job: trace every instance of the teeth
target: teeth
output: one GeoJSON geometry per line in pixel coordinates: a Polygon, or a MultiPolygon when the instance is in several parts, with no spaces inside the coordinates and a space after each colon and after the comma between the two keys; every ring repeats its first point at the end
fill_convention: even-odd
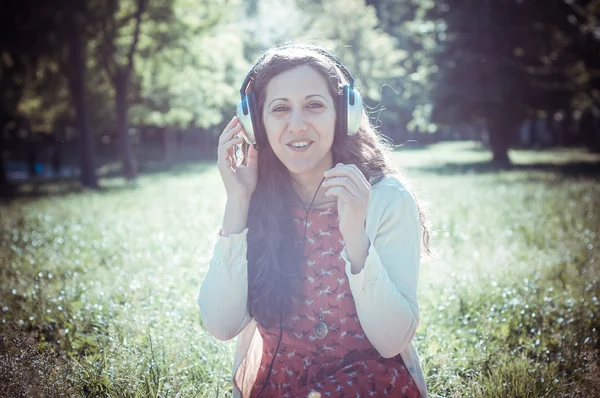
{"type": "Polygon", "coordinates": [[[298,148],[306,146],[310,143],[307,142],[298,142],[291,144],[293,147],[298,147],[298,148]]]}

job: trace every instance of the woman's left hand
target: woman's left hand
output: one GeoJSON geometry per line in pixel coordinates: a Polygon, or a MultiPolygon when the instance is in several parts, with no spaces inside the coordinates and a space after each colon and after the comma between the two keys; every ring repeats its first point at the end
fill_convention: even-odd
{"type": "Polygon", "coordinates": [[[347,244],[351,247],[360,248],[366,244],[368,249],[368,240],[365,229],[366,216],[370,197],[371,188],[370,184],[360,170],[353,164],[347,164],[337,163],[334,168],[328,170],[323,174],[326,178],[322,185],[326,189],[326,196],[336,196],[338,200],[339,230],[347,244]]]}

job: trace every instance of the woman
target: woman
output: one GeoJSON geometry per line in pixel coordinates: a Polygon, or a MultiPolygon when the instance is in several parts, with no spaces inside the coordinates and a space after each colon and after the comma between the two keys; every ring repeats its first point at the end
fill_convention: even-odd
{"type": "Polygon", "coordinates": [[[234,397],[305,397],[314,391],[324,396],[352,396],[383,395],[410,397],[427,397],[426,384],[412,340],[420,320],[416,292],[422,243],[427,248],[428,232],[414,196],[399,179],[399,174],[389,157],[390,149],[370,124],[350,74],[340,62],[324,50],[310,46],[293,45],[271,49],[257,63],[243,84],[238,115],[231,120],[219,138],[217,165],[226,188],[227,202],[222,227],[197,301],[205,327],[216,339],[225,340],[238,336],[233,369],[234,397]],[[242,162],[237,161],[235,147],[242,144],[242,162]]]}

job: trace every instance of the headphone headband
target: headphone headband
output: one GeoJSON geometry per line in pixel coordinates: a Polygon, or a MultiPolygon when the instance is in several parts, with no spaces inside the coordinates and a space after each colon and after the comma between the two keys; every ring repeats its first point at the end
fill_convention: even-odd
{"type": "MultiPolygon", "coordinates": [[[[312,46],[302,45],[289,45],[276,48],[275,50],[281,50],[297,48],[316,52],[331,60],[348,80],[348,83],[342,86],[337,105],[338,116],[336,119],[336,131],[343,131],[349,135],[357,133],[359,129],[363,111],[363,107],[361,94],[354,87],[354,79],[351,74],[342,62],[336,57],[324,49],[312,46]]],[[[250,88],[251,82],[253,81],[256,68],[270,53],[269,50],[262,55],[249,72],[244,80],[240,89],[240,95],[241,99],[236,108],[236,113],[245,131],[244,138],[250,144],[254,145],[257,143],[255,127],[257,124],[259,111],[258,106],[258,99],[255,94],[250,88]]]]}
{"type": "MultiPolygon", "coordinates": [[[[336,57],[327,51],[321,48],[309,46],[288,45],[286,46],[277,47],[277,50],[281,50],[295,48],[306,49],[314,51],[319,53],[325,56],[333,61],[347,78],[350,90],[354,90],[354,79],[350,72],[340,60],[336,57]]],[[[242,84],[240,91],[240,96],[243,98],[248,92],[248,88],[253,79],[253,74],[256,68],[266,57],[270,53],[267,51],[259,58],[247,75],[242,84]]]]}

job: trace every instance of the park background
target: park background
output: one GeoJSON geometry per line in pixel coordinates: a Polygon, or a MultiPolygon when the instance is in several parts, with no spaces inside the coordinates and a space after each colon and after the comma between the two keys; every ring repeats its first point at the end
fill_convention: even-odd
{"type": "Polygon", "coordinates": [[[218,342],[203,329],[196,300],[222,217],[226,196],[215,165],[217,137],[233,114],[241,82],[263,50],[294,39],[321,44],[341,58],[354,77],[376,127],[398,146],[393,156],[428,209],[435,256],[422,262],[419,292],[421,323],[415,338],[431,395],[449,397],[591,397],[600,389],[599,309],[600,157],[600,0],[378,0],[89,0],[3,0],[0,7],[0,396],[230,397],[233,342],[218,342]]]}

